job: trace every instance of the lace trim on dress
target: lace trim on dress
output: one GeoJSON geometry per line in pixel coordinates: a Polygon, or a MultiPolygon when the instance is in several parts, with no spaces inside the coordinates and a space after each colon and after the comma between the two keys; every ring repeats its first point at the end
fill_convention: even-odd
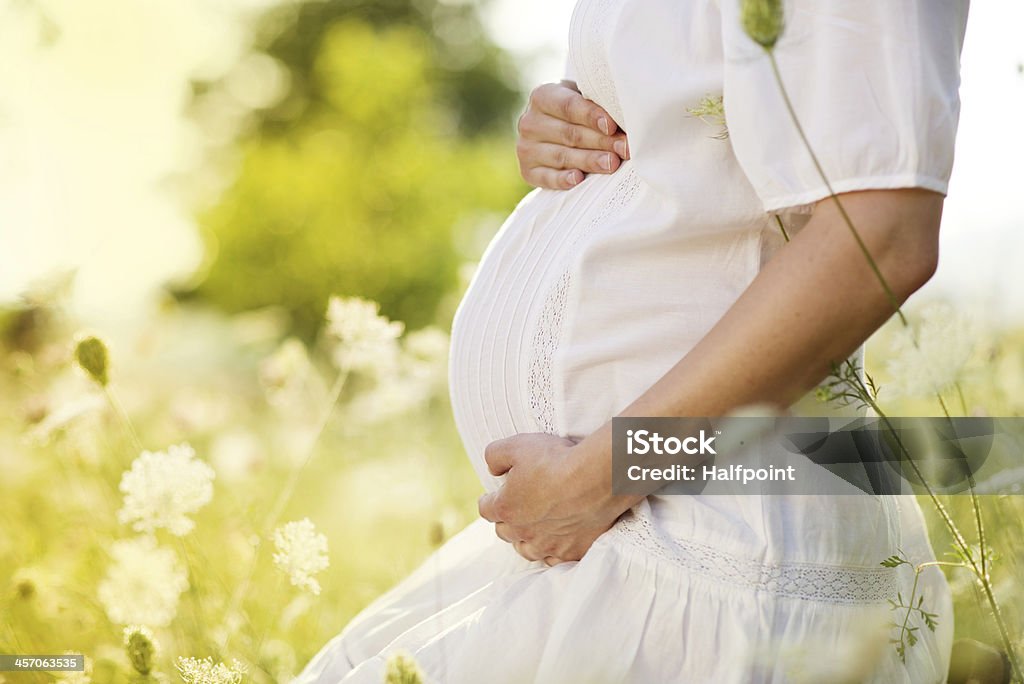
{"type": "Polygon", "coordinates": [[[587,11],[582,20],[581,33],[586,34],[579,47],[581,60],[589,83],[593,91],[585,95],[603,107],[612,117],[618,125],[624,127],[623,115],[609,65],[607,40],[610,29],[608,21],[613,5],[622,0],[597,0],[588,6],[587,11]]]}
{"type": "MultiPolygon", "coordinates": [[[[547,294],[536,325],[532,343],[532,351],[527,378],[530,408],[539,430],[549,434],[557,434],[554,404],[554,394],[552,368],[554,353],[560,344],[568,294],[572,278],[571,269],[566,269],[547,294]]],[[[640,186],[640,179],[632,167],[621,169],[623,177],[615,187],[612,194],[587,225],[569,240],[567,248],[570,253],[575,245],[594,230],[599,225],[618,212],[635,198],[640,186]]]]}
{"type": "Polygon", "coordinates": [[[763,563],[726,553],[711,546],[687,540],[668,538],[657,531],[649,518],[628,513],[609,532],[623,538],[646,553],[680,566],[691,573],[702,575],[714,581],[726,583],[746,589],[766,592],[776,596],[837,604],[880,604],[897,595],[897,576],[894,568],[835,566],[807,563],[763,563]]]}

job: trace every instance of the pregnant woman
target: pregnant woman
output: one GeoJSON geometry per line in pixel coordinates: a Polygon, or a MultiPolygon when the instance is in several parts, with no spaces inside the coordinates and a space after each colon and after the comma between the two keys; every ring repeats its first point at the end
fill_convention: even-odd
{"type": "MultiPolygon", "coordinates": [[[[538,187],[521,202],[489,245],[454,321],[449,372],[457,427],[486,491],[480,502],[481,518],[438,550],[419,570],[360,614],[307,665],[298,682],[380,682],[388,655],[405,650],[435,682],[764,682],[805,681],[944,682],[951,647],[953,609],[942,573],[933,566],[922,573],[917,593],[940,618],[934,631],[921,625],[902,659],[887,642],[888,599],[910,595],[911,569],[882,567],[879,561],[899,552],[916,564],[934,558],[914,498],[885,496],[612,496],[610,420],[614,416],[716,416],[753,403],[770,403],[798,414],[823,410],[810,391],[893,313],[893,307],[852,236],[793,126],[764,50],[743,32],[738,0],[579,0],[568,41],[572,76],[589,104],[558,85],[540,89],[522,122],[524,170],[538,187]],[[724,97],[724,122],[689,113],[724,97]],[[556,118],[536,111],[562,101],[556,118]],[[777,217],[792,239],[784,244],[777,217]]],[[[928,280],[936,268],[939,220],[951,167],[958,114],[959,55],[966,21],[966,0],[794,0],[784,3],[786,27],[774,50],[790,97],[826,174],[895,295],[902,302],[928,280]]]]}

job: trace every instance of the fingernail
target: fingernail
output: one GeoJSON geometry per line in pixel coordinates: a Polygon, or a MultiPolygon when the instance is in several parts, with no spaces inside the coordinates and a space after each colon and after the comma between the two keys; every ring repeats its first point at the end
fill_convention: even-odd
{"type": "Polygon", "coordinates": [[[603,134],[609,135],[610,133],[609,120],[605,117],[600,117],[598,123],[599,128],[603,134]]]}
{"type": "Polygon", "coordinates": [[[583,174],[577,170],[573,170],[567,174],[567,178],[570,185],[575,186],[581,182],[583,174]]]}
{"type": "Polygon", "coordinates": [[[620,139],[613,143],[613,148],[618,155],[622,158],[625,159],[627,155],[627,151],[626,144],[624,140],[620,139]]]}
{"type": "Polygon", "coordinates": [[[612,166],[612,158],[610,154],[602,154],[599,164],[605,171],[610,171],[612,166]]]}

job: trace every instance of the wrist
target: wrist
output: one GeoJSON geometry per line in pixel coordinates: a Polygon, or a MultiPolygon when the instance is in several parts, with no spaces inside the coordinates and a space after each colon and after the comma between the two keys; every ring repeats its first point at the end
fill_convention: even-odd
{"type": "Polygon", "coordinates": [[[601,428],[571,447],[566,462],[568,470],[566,479],[572,486],[572,496],[583,502],[597,515],[614,520],[618,516],[644,499],[643,495],[617,495],[613,493],[612,482],[612,439],[611,422],[601,428]]]}

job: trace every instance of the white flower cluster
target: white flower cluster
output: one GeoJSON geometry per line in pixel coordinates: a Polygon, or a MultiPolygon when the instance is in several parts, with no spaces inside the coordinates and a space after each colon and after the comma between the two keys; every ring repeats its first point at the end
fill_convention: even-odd
{"type": "Polygon", "coordinates": [[[335,362],[341,370],[362,371],[378,371],[390,369],[396,361],[398,350],[397,341],[404,329],[403,323],[391,321],[379,313],[379,304],[362,298],[333,296],[329,302],[326,316],[328,334],[335,340],[334,355],[335,362]]]}
{"type": "Polygon", "coordinates": [[[389,372],[379,375],[376,386],[354,397],[348,409],[352,424],[370,425],[398,417],[421,405],[445,387],[449,338],[445,332],[435,327],[428,327],[410,333],[403,339],[398,359],[389,372]]]}
{"type": "Polygon", "coordinates": [[[240,684],[246,671],[244,666],[235,659],[230,666],[219,662],[215,663],[210,656],[202,659],[192,657],[178,657],[176,667],[185,684],[240,684]]]}
{"type": "Polygon", "coordinates": [[[887,363],[887,370],[892,378],[893,387],[899,395],[910,397],[930,397],[950,389],[963,378],[963,374],[975,346],[975,341],[971,334],[972,325],[968,317],[954,309],[950,304],[936,303],[923,308],[918,321],[910,328],[903,328],[894,337],[891,348],[892,357],[887,363]]]}
{"type": "Polygon", "coordinates": [[[155,540],[147,535],[133,539],[117,541],[112,544],[110,553],[114,561],[98,588],[98,596],[112,622],[119,624],[143,624],[156,627],[168,625],[175,615],[180,594],[188,588],[187,573],[171,550],[157,547],[155,540]]]}
{"type": "Polygon", "coordinates": [[[289,522],[277,528],[273,535],[276,552],[273,556],[274,563],[290,577],[291,584],[308,590],[315,595],[320,594],[320,585],[314,576],[329,567],[329,560],[327,554],[327,538],[322,534],[317,532],[313,523],[307,517],[301,520],[289,522]]]}
{"type": "Polygon", "coordinates": [[[194,527],[194,522],[188,517],[210,501],[213,493],[214,472],[210,466],[195,458],[195,452],[187,443],[169,447],[166,452],[143,452],[123,475],[120,484],[120,489],[124,496],[123,506],[119,513],[121,523],[130,523],[135,530],[150,533],[161,527],[178,536],[188,534],[194,527]]]}

